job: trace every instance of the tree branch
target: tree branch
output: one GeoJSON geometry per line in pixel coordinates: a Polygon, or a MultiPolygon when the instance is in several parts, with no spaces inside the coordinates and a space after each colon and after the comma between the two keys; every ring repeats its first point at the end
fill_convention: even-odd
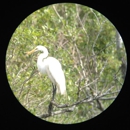
{"type": "MultiPolygon", "coordinates": [[[[43,114],[39,116],[40,115],[36,115],[41,118],[45,118],[56,115],[68,112],[73,112],[77,105],[84,103],[89,103],[94,101],[95,99],[98,105],[97,108],[101,110],[102,111],[104,111],[104,109],[100,101],[101,100],[113,100],[117,97],[114,96],[110,97],[102,97],[108,95],[108,94],[107,92],[106,94],[105,92],[104,94],[97,96],[94,97],[90,96],[86,98],[80,100],[72,104],[58,104],[53,100],[51,100],[50,104],[58,108],[64,108],[61,110],[52,112],[54,111],[50,110],[52,111],[47,113],[48,114],[43,114]],[[63,109],[65,108],[66,108],[68,109],[63,109]]],[[[110,93],[109,94],[117,93],[118,93],[118,91],[114,91],[116,92],[110,93]]]]}
{"type": "Polygon", "coordinates": [[[54,5],[52,5],[53,8],[60,20],[62,19],[54,5]]]}

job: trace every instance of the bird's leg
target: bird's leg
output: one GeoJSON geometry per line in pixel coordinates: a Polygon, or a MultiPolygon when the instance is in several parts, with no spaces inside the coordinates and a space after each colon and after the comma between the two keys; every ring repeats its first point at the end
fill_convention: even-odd
{"type": "Polygon", "coordinates": [[[53,88],[53,90],[52,101],[54,101],[54,99],[56,92],[56,85],[52,84],[53,88]]]}
{"type": "Polygon", "coordinates": [[[54,100],[54,99],[56,92],[56,85],[52,84],[53,90],[52,98],[50,104],[49,105],[48,112],[50,115],[53,108],[52,100],[53,102],[54,100]]]}

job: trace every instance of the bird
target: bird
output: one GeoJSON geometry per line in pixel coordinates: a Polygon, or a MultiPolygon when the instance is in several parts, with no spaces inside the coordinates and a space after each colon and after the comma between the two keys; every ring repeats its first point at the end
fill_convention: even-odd
{"type": "Polygon", "coordinates": [[[49,76],[48,77],[51,81],[52,82],[53,90],[54,91],[57,93],[60,93],[62,95],[66,95],[66,84],[64,72],[63,72],[61,63],[57,59],[53,57],[49,57],[48,54],[49,54],[47,48],[45,46],[39,45],[38,46],[33,49],[33,50],[26,52],[27,55],[29,55],[33,53],[38,51],[42,52],[38,57],[37,62],[37,66],[38,70],[41,74],[45,74],[49,76]]]}

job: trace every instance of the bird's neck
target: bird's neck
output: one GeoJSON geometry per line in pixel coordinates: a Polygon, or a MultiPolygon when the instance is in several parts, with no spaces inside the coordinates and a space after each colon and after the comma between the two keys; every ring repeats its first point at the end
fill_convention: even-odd
{"type": "Polygon", "coordinates": [[[38,63],[44,62],[42,61],[48,57],[48,54],[47,53],[43,53],[39,55],[38,58],[38,63]]]}
{"type": "Polygon", "coordinates": [[[48,52],[43,52],[45,53],[40,54],[43,59],[47,58],[48,56],[48,52]]]}

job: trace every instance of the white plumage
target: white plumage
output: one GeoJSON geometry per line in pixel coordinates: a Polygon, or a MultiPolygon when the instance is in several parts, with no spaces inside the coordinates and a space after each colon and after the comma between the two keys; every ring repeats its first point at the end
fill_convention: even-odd
{"type": "Polygon", "coordinates": [[[57,91],[57,92],[61,94],[61,95],[65,95],[66,93],[66,86],[64,73],[62,69],[62,67],[60,63],[56,58],[52,57],[48,57],[48,52],[47,48],[46,48],[43,46],[40,45],[36,47],[36,48],[29,52],[26,53],[29,54],[30,54],[37,51],[42,51],[43,53],[39,55],[37,61],[37,65],[39,72],[43,74],[47,74],[49,78],[53,84],[55,87],[56,85],[57,91]]]}

